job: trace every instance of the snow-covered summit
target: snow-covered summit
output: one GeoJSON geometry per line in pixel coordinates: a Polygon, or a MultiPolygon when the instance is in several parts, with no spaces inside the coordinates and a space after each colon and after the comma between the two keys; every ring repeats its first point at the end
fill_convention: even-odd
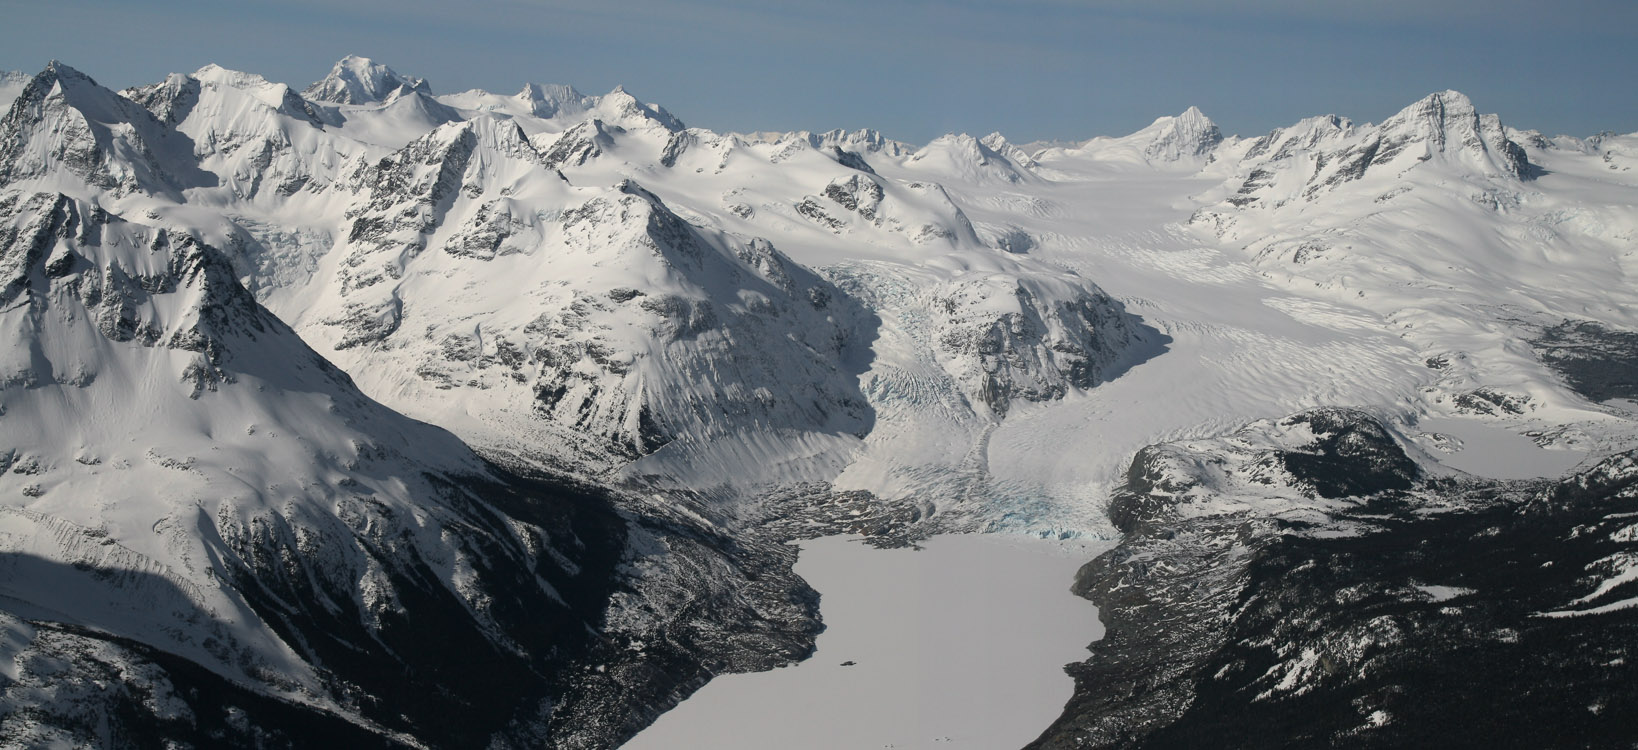
{"type": "Polygon", "coordinates": [[[529,113],[537,117],[548,119],[563,116],[573,116],[585,111],[596,104],[594,99],[583,94],[570,85],[554,84],[527,83],[514,98],[526,106],[529,113]]]}
{"type": "Polygon", "coordinates": [[[390,68],[364,57],[349,55],[336,62],[326,77],[312,84],[301,93],[310,100],[341,104],[367,104],[385,102],[395,94],[417,92],[430,95],[431,91],[427,82],[420,78],[401,76],[390,68]]]}
{"type": "Polygon", "coordinates": [[[899,156],[915,152],[915,146],[888,138],[878,130],[865,128],[852,131],[837,129],[818,134],[804,133],[804,138],[815,148],[835,147],[842,150],[868,154],[881,152],[891,156],[899,156]]]}
{"type": "Polygon", "coordinates": [[[1441,158],[1490,176],[1503,176],[1518,179],[1529,175],[1527,157],[1518,145],[1510,141],[1498,115],[1479,113],[1469,98],[1460,92],[1448,90],[1430,94],[1386,120],[1379,126],[1382,149],[1372,161],[1390,159],[1402,150],[1408,150],[1421,160],[1441,158]]]}
{"type": "Polygon", "coordinates": [[[1144,155],[1151,160],[1166,162],[1175,162],[1185,159],[1202,157],[1222,142],[1223,136],[1218,126],[1196,107],[1192,106],[1177,116],[1159,118],[1147,128],[1130,137],[1145,140],[1144,155]]]}
{"type": "Polygon", "coordinates": [[[1069,147],[1050,147],[1041,152],[1066,155],[1072,158],[1090,158],[1103,162],[1122,163],[1167,168],[1198,168],[1208,161],[1212,153],[1225,140],[1218,126],[1196,107],[1191,106],[1179,115],[1158,117],[1148,126],[1126,136],[1116,137],[1099,136],[1069,147]]]}
{"type": "MultiPolygon", "coordinates": [[[[966,134],[940,136],[910,156],[908,162],[937,176],[972,183],[1019,183],[1034,177],[1028,171],[979,139],[966,134]]],[[[1003,138],[997,145],[1006,145],[1003,138]]]]}
{"type": "Polygon", "coordinates": [[[1000,154],[1016,165],[1027,169],[1036,165],[1035,161],[1026,149],[1012,143],[1000,132],[993,132],[979,140],[982,145],[1000,154]]]}
{"type": "MultiPolygon", "coordinates": [[[[170,74],[163,82],[124,90],[120,95],[142,105],[163,122],[174,125],[183,122],[199,102],[203,91],[229,90],[244,98],[246,104],[254,103],[317,127],[322,127],[318,110],[286,84],[271,82],[260,75],[231,70],[210,63],[191,74],[170,74]]],[[[253,128],[259,125],[246,123],[253,128]]]]}
{"type": "Polygon", "coordinates": [[[643,102],[625,90],[624,86],[617,86],[613,91],[598,98],[596,105],[597,112],[602,119],[625,126],[651,127],[656,125],[665,130],[673,132],[684,130],[686,126],[677,118],[660,106],[643,102]]]}
{"type": "Polygon", "coordinates": [[[213,177],[199,170],[188,139],[156,120],[147,109],[99,85],[87,75],[55,60],[26,84],[0,123],[0,183],[40,178],[66,190],[109,190],[119,194],[134,192],[165,193],[213,182],[213,177]]]}
{"type": "MultiPolygon", "coordinates": [[[[1346,119],[1332,115],[1310,118],[1225,151],[1227,157],[1239,161],[1227,187],[1225,202],[1239,209],[1253,208],[1274,209],[1296,202],[1312,203],[1353,185],[1373,198],[1410,191],[1418,181],[1470,183],[1475,190],[1516,192],[1518,183],[1536,175],[1524,147],[1512,140],[1496,114],[1479,114],[1469,98],[1455,90],[1429,94],[1378,125],[1357,126],[1346,119]]],[[[1349,193],[1341,200],[1355,200],[1360,196],[1349,193]]],[[[1551,144],[1538,136],[1532,142],[1551,144]]]]}

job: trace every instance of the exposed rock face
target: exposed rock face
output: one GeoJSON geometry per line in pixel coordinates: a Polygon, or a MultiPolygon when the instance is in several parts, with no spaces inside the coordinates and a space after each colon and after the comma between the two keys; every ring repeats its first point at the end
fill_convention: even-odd
{"type": "MultiPolygon", "coordinates": [[[[1556,296],[1521,305],[1618,322],[1566,322],[1535,342],[1542,358],[1587,399],[1632,395],[1628,297],[1615,285],[1627,256],[1574,277],[1535,272],[1556,251],[1616,257],[1631,243],[1624,184],[1604,179],[1633,165],[1634,136],[1552,139],[1508,130],[1452,92],[1437,93],[1377,127],[1323,116],[1253,141],[1228,140],[1193,108],[1128,137],[1021,149],[1000,136],[947,136],[918,149],[872,131],[728,135],[695,128],[619,89],[600,97],[552,86],[432,97],[425,83],[351,57],[302,97],[283,85],[212,66],[115,95],[62,65],[2,87],[11,107],[0,128],[0,655],[0,744],[365,744],[612,747],[717,674],[785,665],[812,653],[818,599],[792,571],[791,538],[853,532],[895,546],[935,532],[1024,527],[1061,533],[1094,528],[1085,489],[1107,479],[1102,456],[1076,453],[1104,423],[1181,433],[1200,429],[1226,398],[1263,414],[1355,396],[1520,422],[1617,413],[1573,397],[1541,367],[1514,381],[1495,375],[1529,353],[1489,307],[1474,320],[1504,344],[1456,328],[1491,298],[1454,313],[1415,301],[1514,289],[1462,273],[1559,278],[1556,296]],[[1208,381],[1178,409],[1141,387],[1083,398],[1167,341],[1086,277],[1108,270],[1111,290],[1179,338],[1178,355],[1141,374],[1177,366],[1208,381]],[[1573,152],[1583,187],[1612,187],[1605,204],[1527,195],[1534,166],[1573,152]],[[1171,222],[1201,205],[1200,221],[1248,233],[1245,254],[1171,222]],[[1519,252],[1468,266],[1467,226],[1519,252]],[[1448,211],[1474,220],[1448,238],[1422,217],[1448,211]],[[465,436],[503,469],[446,434],[370,399],[465,436]],[[619,489],[567,483],[543,467],[619,489]],[[1202,174],[1233,179],[1199,193],[1202,174]]],[[[1513,707],[1529,687],[1484,665],[1497,654],[1570,684],[1542,725],[1600,742],[1607,717],[1576,729],[1570,716],[1630,708],[1619,649],[1574,626],[1626,618],[1633,528],[1595,504],[1631,495],[1619,461],[1561,486],[1429,480],[1388,429],[1364,413],[1330,409],[1257,424],[1233,436],[1143,449],[1109,513],[1129,538],[1076,582],[1111,618],[1070,710],[1042,744],[1259,744],[1230,718],[1244,714],[1306,742],[1412,744],[1441,699],[1412,676],[1418,662],[1495,681],[1513,707]],[[1471,559],[1516,561],[1481,571],[1471,559]]]]}
{"type": "Polygon", "coordinates": [[[875,174],[875,170],[870,165],[862,156],[855,152],[843,150],[836,146],[830,146],[829,152],[838,163],[849,168],[870,174],[875,174]]]}
{"type": "Polygon", "coordinates": [[[1535,174],[1522,147],[1510,140],[1497,115],[1478,113],[1469,99],[1458,92],[1447,91],[1431,94],[1376,126],[1360,127],[1343,118],[1328,116],[1310,118],[1252,141],[1241,159],[1236,188],[1225,202],[1236,208],[1274,209],[1293,201],[1317,201],[1345,184],[1365,179],[1368,174],[1386,181],[1428,162],[1482,179],[1510,181],[1527,180],[1535,174]]]}
{"type": "Polygon", "coordinates": [[[511,123],[476,121],[446,126],[358,172],[348,254],[334,281],[341,307],[321,320],[332,332],[335,351],[347,361],[386,355],[402,359],[427,390],[467,386],[491,392],[490,401],[525,430],[547,429],[627,459],[652,453],[679,439],[724,435],[753,423],[854,434],[868,431],[871,412],[846,374],[851,349],[869,340],[871,317],[832,285],[792,262],[764,240],[742,240],[690,226],[650,192],[628,181],[611,190],[573,188],[549,168],[557,148],[540,157],[511,123]],[[416,297],[417,279],[431,272],[464,279],[493,275],[472,262],[508,263],[517,273],[492,282],[485,294],[454,300],[416,297]],[[532,194],[571,205],[555,217],[529,208],[520,196],[532,194]],[[561,279],[569,266],[585,270],[570,289],[561,279]],[[531,259],[555,258],[555,266],[543,267],[531,259]]]}
{"type": "Polygon", "coordinates": [[[1425,479],[1379,423],[1358,412],[1324,410],[1252,428],[1225,439],[1146,448],[1133,462],[1128,483],[1116,496],[1110,512],[1126,536],[1121,545],[1081,569],[1074,591],[1097,602],[1108,631],[1087,662],[1069,668],[1079,687],[1061,718],[1030,747],[1263,747],[1270,739],[1385,748],[1426,741],[1460,744],[1602,744],[1625,741],[1627,731],[1609,710],[1638,705],[1624,646],[1638,625],[1630,607],[1633,534],[1626,516],[1638,507],[1638,456],[1623,453],[1558,483],[1425,479]],[[1545,685],[1563,697],[1545,705],[1538,696],[1545,685]]]}
{"type": "Polygon", "coordinates": [[[562,226],[567,244],[594,252],[638,253],[684,284],[677,294],[655,290],[623,305],[638,315],[619,312],[618,290],[610,289],[607,302],[589,299],[571,306],[563,318],[541,321],[534,355],[546,368],[539,380],[540,413],[648,453],[681,436],[724,432],[740,419],[773,419],[776,423],[824,425],[859,434],[868,429],[871,411],[843,374],[850,342],[870,335],[871,317],[829,283],[794,264],[763,240],[724,246],[721,238],[706,238],[641,189],[630,184],[613,200],[596,199],[565,215],[562,226]],[[629,361],[632,343],[617,343],[596,331],[612,328],[652,339],[661,349],[629,361]],[[743,286],[742,305],[717,306],[712,288],[724,282],[743,286]],[[592,241],[592,236],[624,238],[619,244],[592,241]],[[667,368],[668,374],[654,378],[653,367],[667,368]],[[720,403],[735,404],[726,415],[717,408],[720,403]],[[793,342],[785,332],[801,331],[793,342]],[[597,351],[608,352],[601,363],[597,351]]]}
{"type": "Polygon", "coordinates": [[[1613,399],[1638,399],[1638,333],[1611,329],[1592,321],[1567,321],[1548,329],[1532,343],[1542,360],[1563,376],[1574,390],[1588,399],[1597,402],[1613,399]]]}
{"type": "Polygon", "coordinates": [[[557,169],[584,165],[587,161],[597,158],[613,146],[613,139],[608,127],[600,120],[593,118],[575,126],[561,135],[543,155],[543,162],[548,168],[557,169]]]}
{"type": "Polygon", "coordinates": [[[141,190],[173,193],[189,186],[215,183],[213,178],[199,169],[189,139],[160,123],[144,108],[103,88],[79,71],[54,61],[27,84],[0,123],[0,185],[60,173],[70,174],[90,187],[120,194],[141,190]]]}
{"type": "MultiPolygon", "coordinates": [[[[397,330],[401,321],[403,302],[395,285],[387,282],[402,278],[405,265],[426,248],[426,236],[441,224],[461,186],[479,138],[472,125],[464,123],[446,126],[416,140],[394,155],[362,169],[353,179],[364,200],[348,213],[353,221],[347,240],[353,249],[339,272],[339,294],[345,301],[345,315],[328,318],[325,322],[343,331],[335,346],[339,350],[381,340],[397,330]]],[[[515,148],[532,156],[534,151],[514,128],[510,134],[515,148]]]]}
{"type": "MultiPolygon", "coordinates": [[[[192,386],[194,395],[232,377],[223,367],[231,339],[253,339],[271,329],[289,330],[263,312],[234,280],[231,267],[219,252],[181,234],[136,227],[93,206],[66,196],[40,193],[13,199],[12,214],[0,229],[0,306],[17,301],[40,312],[56,297],[71,308],[59,314],[92,322],[97,332],[112,341],[194,353],[178,377],[192,386]],[[193,305],[180,315],[168,319],[152,297],[186,291],[193,305]],[[106,243],[143,248],[150,254],[139,263],[98,250],[106,243]]],[[[43,374],[36,360],[14,372],[0,374],[0,383],[35,383],[41,375],[62,377],[50,367],[43,374]]],[[[94,377],[94,371],[83,361],[75,368],[86,378],[94,377]]],[[[46,338],[39,323],[34,323],[34,341],[46,338]]]]}
{"type": "Polygon", "coordinates": [[[873,129],[863,129],[852,131],[838,129],[818,134],[804,133],[805,141],[814,148],[822,150],[833,148],[842,151],[862,154],[881,153],[892,156],[900,156],[909,154],[916,149],[908,144],[886,138],[882,133],[873,129]]]}
{"type": "Polygon", "coordinates": [[[1152,136],[1144,149],[1144,156],[1152,161],[1169,162],[1204,157],[1224,140],[1220,129],[1199,109],[1191,106],[1178,116],[1158,120],[1145,132],[1152,131],[1152,136]]]}
{"type": "Polygon", "coordinates": [[[1471,101],[1458,91],[1445,91],[1431,94],[1385,121],[1380,126],[1380,145],[1371,161],[1374,165],[1390,163],[1402,150],[1413,149],[1414,156],[1423,160],[1439,156],[1465,160],[1474,165],[1482,165],[1486,173],[1521,179],[1529,177],[1529,164],[1522,148],[1510,140],[1497,115],[1478,113],[1471,101]]]}
{"type": "MultiPolygon", "coordinates": [[[[202,167],[214,171],[239,199],[283,201],[302,189],[319,190],[336,178],[335,169],[325,165],[346,154],[347,149],[324,135],[324,113],[283,84],[274,84],[258,76],[209,65],[190,75],[173,74],[161,83],[126,90],[120,95],[145,107],[157,118],[191,140],[193,150],[202,167]]],[[[259,275],[275,275],[270,268],[259,275]]]]}
{"type": "Polygon", "coordinates": [[[1126,351],[1141,335],[1121,306],[1097,288],[1072,278],[1051,279],[998,276],[954,281],[927,291],[927,308],[933,312],[939,354],[975,402],[984,404],[993,416],[1004,416],[1013,400],[1046,401],[1061,398],[1072,390],[1092,388],[1117,372],[1126,351]]]}
{"type": "Polygon", "coordinates": [[[840,178],[832,181],[825,189],[824,196],[839,205],[846,210],[857,214],[866,221],[874,222],[877,218],[876,212],[884,197],[884,191],[877,181],[865,175],[854,175],[844,179],[840,178]]]}
{"type": "MultiPolygon", "coordinates": [[[[294,713],[307,715],[284,735],[294,742],[338,717],[382,737],[415,736],[441,743],[546,737],[547,726],[538,709],[556,700],[550,678],[580,654],[614,583],[626,532],[606,500],[490,470],[449,434],[395,415],[358,394],[347,377],[311,351],[240,286],[221,252],[190,237],[127,221],[64,195],[35,194],[8,206],[0,262],[9,271],[4,316],[8,352],[0,392],[9,425],[2,450],[16,470],[0,479],[29,500],[0,508],[7,597],[20,617],[37,620],[15,650],[43,666],[52,654],[77,654],[71,685],[82,685],[100,670],[128,667],[151,675],[131,692],[80,695],[75,709],[57,701],[43,716],[7,722],[4,732],[24,744],[54,735],[90,742],[127,733],[200,743],[218,722],[215,685],[237,680],[243,731],[294,713]],[[260,484],[261,455],[282,457],[283,483],[260,484]],[[159,717],[120,714],[145,691],[158,703],[159,717]],[[79,447],[51,438],[60,423],[85,426],[79,447]],[[245,437],[208,437],[226,427],[245,437]],[[64,614],[81,628],[51,624],[64,614]]],[[[6,688],[14,710],[52,699],[47,670],[19,674],[6,688]]]]}

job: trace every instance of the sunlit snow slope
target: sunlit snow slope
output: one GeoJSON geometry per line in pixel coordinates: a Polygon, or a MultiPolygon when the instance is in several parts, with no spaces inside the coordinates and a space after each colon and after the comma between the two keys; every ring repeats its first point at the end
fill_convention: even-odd
{"type": "MultiPolygon", "coordinates": [[[[1135,450],[1157,441],[1215,434],[1247,421],[1327,404],[1370,408],[1434,450],[1459,450],[1461,436],[1418,433],[1423,416],[1471,416],[1554,449],[1602,452],[1628,443],[1630,417],[1574,388],[1538,343],[1570,330],[1632,331],[1633,136],[1551,137],[1510,129],[1454,91],[1435,93],[1376,126],[1323,115],[1257,138],[1227,137],[1196,108],[1127,136],[1045,146],[951,134],[918,148],[870,131],[735,134],[696,129],[621,89],[591,97],[566,86],[529,84],[513,97],[479,91],[437,96],[427,82],[351,56],[304,92],[213,66],[124,93],[161,123],[142,162],[165,184],[146,209],[157,221],[224,250],[247,288],[374,398],[498,455],[615,481],[707,491],[727,515],[766,517],[768,490],[860,491],[949,528],[1005,526],[1072,533],[1103,530],[1102,501],[1135,450]],[[172,133],[191,143],[191,156],[166,150],[172,133]]],[[[120,195],[123,175],[108,175],[99,189],[120,195]]]]}

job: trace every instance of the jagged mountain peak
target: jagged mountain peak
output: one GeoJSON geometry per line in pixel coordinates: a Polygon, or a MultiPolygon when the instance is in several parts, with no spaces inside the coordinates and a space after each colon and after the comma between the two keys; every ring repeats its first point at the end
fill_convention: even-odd
{"type": "Polygon", "coordinates": [[[70,80],[87,82],[91,85],[97,85],[95,81],[87,75],[68,65],[56,59],[51,59],[42,71],[42,75],[49,74],[53,76],[70,80]]]}
{"type": "Polygon", "coordinates": [[[995,152],[1000,154],[1019,166],[1030,168],[1036,166],[1036,161],[1027,151],[1007,140],[1003,134],[997,131],[989,134],[978,140],[981,144],[995,152]]]}
{"type": "Polygon", "coordinates": [[[886,138],[879,130],[866,128],[850,131],[843,129],[835,129],[817,134],[802,132],[801,136],[816,149],[824,150],[833,147],[846,151],[865,153],[885,153],[891,156],[897,156],[913,152],[915,148],[907,144],[886,138]]]}
{"type": "Polygon", "coordinates": [[[1329,132],[1346,132],[1353,129],[1354,123],[1348,118],[1332,114],[1328,114],[1305,118],[1286,130],[1324,131],[1329,132]]]}
{"type": "Polygon", "coordinates": [[[1470,99],[1459,91],[1448,90],[1429,94],[1383,122],[1379,127],[1385,154],[1395,155],[1412,143],[1426,144],[1417,157],[1425,159],[1440,156],[1460,162],[1466,167],[1484,174],[1521,179],[1530,175],[1530,166],[1521,147],[1509,140],[1498,115],[1480,114],[1470,99]]]}
{"type": "Polygon", "coordinates": [[[1223,141],[1223,137],[1219,127],[1197,107],[1191,106],[1178,115],[1158,118],[1147,128],[1138,132],[1149,141],[1144,151],[1145,158],[1167,162],[1174,162],[1189,158],[1204,156],[1223,141]]]}
{"type": "Polygon", "coordinates": [[[96,106],[101,111],[109,106],[108,97],[118,96],[113,92],[105,89],[88,75],[53,58],[42,71],[31,78],[20,98],[32,90],[36,98],[48,96],[55,91],[60,91],[63,96],[72,98],[76,105],[96,106]]]}
{"type": "Polygon", "coordinates": [[[1192,105],[1173,118],[1179,121],[1195,123],[1202,127],[1207,126],[1214,126],[1211,120],[1196,106],[1192,105]]]}
{"type": "Polygon", "coordinates": [[[189,139],[158,120],[148,109],[102,86],[83,73],[54,59],[24,87],[0,123],[0,184],[35,178],[71,175],[86,186],[122,194],[134,192],[171,193],[184,187],[211,184],[215,179],[200,170],[189,139]]]}
{"type": "Polygon", "coordinates": [[[329,74],[303,91],[303,96],[311,100],[340,104],[365,104],[385,102],[397,94],[416,92],[431,95],[429,83],[419,78],[402,76],[387,66],[360,56],[348,55],[335,63],[329,74]]]}
{"type": "MultiPolygon", "coordinates": [[[[1195,168],[1203,161],[1209,162],[1211,154],[1224,140],[1219,127],[1196,107],[1191,106],[1177,115],[1159,117],[1146,127],[1123,137],[1098,136],[1080,143],[1063,146],[1063,153],[1089,156],[1101,162],[1139,164],[1161,167],[1172,165],[1195,168]]],[[[1060,148],[1044,142],[1045,152],[1060,148]]]]}
{"type": "MultiPolygon", "coordinates": [[[[392,694],[401,684],[422,695],[446,691],[459,674],[425,668],[426,633],[513,675],[539,682],[540,669],[563,659],[562,641],[588,632],[586,607],[574,598],[596,563],[575,559],[590,545],[619,544],[601,536],[602,520],[574,528],[580,509],[549,510],[557,498],[491,468],[449,433],[390,411],[358,392],[351,379],[317,354],[240,286],[225,254],[187,235],[105,212],[87,201],[41,192],[0,206],[0,290],[29,301],[0,307],[0,400],[7,418],[0,461],[9,469],[20,456],[30,472],[0,472],[6,499],[0,557],[7,613],[43,611],[115,641],[142,644],[136,664],[157,649],[192,662],[196,689],[178,690],[181,712],[228,680],[238,689],[298,701],[315,715],[338,714],[385,734],[410,726],[422,733],[448,705],[397,701],[381,716],[349,696],[392,694]]],[[[476,732],[460,725],[438,745],[469,745],[506,726],[516,709],[506,706],[476,732]]],[[[71,659],[48,678],[55,687],[73,685],[85,664],[71,659]]],[[[118,701],[101,694],[75,709],[95,714],[118,701]]],[[[495,680],[485,668],[463,694],[495,680]]],[[[505,697],[532,711],[541,696],[518,697],[505,697]]],[[[256,700],[243,705],[254,723],[256,700]]]]}
{"type": "MultiPolygon", "coordinates": [[[[1252,141],[1245,151],[1225,203],[1237,209],[1252,207],[1276,208],[1293,200],[1315,201],[1360,180],[1379,196],[1387,195],[1375,180],[1403,181],[1408,174],[1431,173],[1435,178],[1494,183],[1507,190],[1504,184],[1530,178],[1535,173],[1523,147],[1512,138],[1527,139],[1516,130],[1511,137],[1497,115],[1479,113],[1469,98],[1458,91],[1448,90],[1429,94],[1377,125],[1356,126],[1345,118],[1330,115],[1308,118],[1252,141]]],[[[1393,196],[1415,188],[1400,184],[1393,196]]],[[[1535,143],[1547,143],[1537,135],[1535,143]]]]}
{"type": "Polygon", "coordinates": [[[1260,138],[1251,141],[1243,157],[1250,159],[1272,154],[1275,159],[1287,158],[1297,150],[1313,149],[1326,142],[1346,137],[1354,131],[1354,125],[1349,119],[1330,114],[1306,118],[1290,126],[1275,129],[1260,138]]]}
{"type": "Polygon", "coordinates": [[[540,157],[521,127],[514,120],[493,118],[475,118],[470,120],[460,120],[442,124],[406,147],[408,151],[446,151],[457,143],[470,142],[469,148],[478,148],[480,159],[495,155],[538,162],[540,157]]]}
{"type": "Polygon", "coordinates": [[[1449,89],[1442,91],[1430,93],[1402,110],[1395,118],[1417,116],[1429,117],[1460,116],[1476,113],[1476,109],[1471,99],[1460,91],[1449,89]]]}
{"type": "Polygon", "coordinates": [[[1466,95],[1454,90],[1447,90],[1427,95],[1382,122],[1380,126],[1385,133],[1402,134],[1420,138],[1442,139],[1454,128],[1460,129],[1476,126],[1479,114],[1472,102],[1466,95]]]}

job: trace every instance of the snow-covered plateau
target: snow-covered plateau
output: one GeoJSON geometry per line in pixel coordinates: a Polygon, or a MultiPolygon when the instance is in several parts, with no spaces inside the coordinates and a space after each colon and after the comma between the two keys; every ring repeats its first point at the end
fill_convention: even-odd
{"type": "MultiPolygon", "coordinates": [[[[525,83],[517,94],[438,93],[430,82],[351,55],[304,90],[213,65],[117,93],[55,60],[37,74],[0,73],[0,731],[2,746],[376,745],[618,747],[718,675],[788,668],[707,687],[701,701],[825,671],[785,697],[846,688],[827,644],[894,635],[858,606],[906,555],[940,571],[926,586],[978,599],[1056,589],[1025,633],[1086,629],[1070,651],[1023,648],[1017,660],[1074,689],[1007,713],[966,744],[1096,747],[1412,742],[1443,716],[1484,716],[1472,674],[1483,674],[1520,720],[1510,736],[1631,745],[1638,690],[1624,645],[1638,629],[1638,543],[1632,464],[1638,428],[1638,135],[1549,136],[1508,126],[1455,91],[1434,92],[1376,125],[1325,114],[1255,137],[1228,136],[1194,107],[1127,136],[1046,145],[953,133],[917,147],[872,131],[721,133],[694,127],[623,89],[587,96],[566,85],[525,83]],[[1015,564],[1016,585],[993,594],[957,575],[991,554],[947,534],[996,534],[1087,546],[1085,567],[1015,564]],[[834,556],[841,533],[898,549],[834,556]],[[1486,659],[1525,660],[1536,672],[1489,673],[1486,659]],[[1264,735],[1224,729],[1253,713],[1264,735]]],[[[921,661],[887,658],[846,668],[919,692],[921,661]]],[[[934,715],[970,719],[956,675],[934,715]]],[[[909,629],[882,648],[901,653],[927,631],[909,629]]]]}

